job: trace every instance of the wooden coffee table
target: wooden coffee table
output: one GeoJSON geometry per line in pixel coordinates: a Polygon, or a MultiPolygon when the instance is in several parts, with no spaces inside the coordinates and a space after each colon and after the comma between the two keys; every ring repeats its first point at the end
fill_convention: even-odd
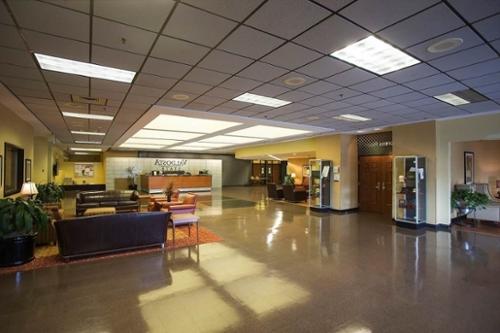
{"type": "Polygon", "coordinates": [[[106,215],[111,215],[116,214],[116,209],[113,207],[101,207],[97,208],[89,208],[84,211],[83,216],[87,216],[106,215]]]}

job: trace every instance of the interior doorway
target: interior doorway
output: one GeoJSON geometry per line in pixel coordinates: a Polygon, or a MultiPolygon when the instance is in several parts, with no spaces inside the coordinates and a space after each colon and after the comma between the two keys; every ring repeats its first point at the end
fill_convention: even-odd
{"type": "Polygon", "coordinates": [[[392,211],[392,156],[386,156],[359,156],[359,169],[358,173],[359,185],[359,189],[358,193],[359,199],[359,207],[360,211],[379,213],[386,215],[391,215],[392,211]]]}

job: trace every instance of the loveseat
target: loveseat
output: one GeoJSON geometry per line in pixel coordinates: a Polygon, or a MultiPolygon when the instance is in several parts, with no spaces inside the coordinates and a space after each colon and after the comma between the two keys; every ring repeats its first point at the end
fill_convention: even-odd
{"type": "Polygon", "coordinates": [[[98,254],[109,253],[155,246],[162,246],[166,243],[167,223],[170,218],[170,212],[152,212],[136,213],[128,213],[112,215],[102,215],[86,217],[79,217],[57,221],[54,223],[57,234],[58,245],[60,254],[64,259],[68,259],[91,256],[98,254]]]}
{"type": "Polygon", "coordinates": [[[138,192],[129,190],[127,191],[97,191],[79,192],[76,196],[76,215],[80,216],[84,213],[86,209],[91,208],[110,207],[114,207],[117,212],[121,212],[140,211],[140,206],[138,192]]]}

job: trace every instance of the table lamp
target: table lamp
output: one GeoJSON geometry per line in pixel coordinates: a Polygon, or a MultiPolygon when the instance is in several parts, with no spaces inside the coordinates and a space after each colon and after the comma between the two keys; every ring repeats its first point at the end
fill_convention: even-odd
{"type": "Polygon", "coordinates": [[[38,191],[36,187],[35,183],[31,182],[26,182],[24,183],[23,183],[20,194],[23,196],[30,197],[28,198],[33,198],[33,196],[38,194],[38,191]]]}

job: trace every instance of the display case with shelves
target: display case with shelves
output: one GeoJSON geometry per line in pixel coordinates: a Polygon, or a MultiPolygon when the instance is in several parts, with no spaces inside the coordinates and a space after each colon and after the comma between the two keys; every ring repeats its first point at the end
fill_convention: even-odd
{"type": "Polygon", "coordinates": [[[313,159],[309,161],[310,176],[309,181],[309,206],[311,209],[322,210],[331,208],[331,183],[332,165],[332,161],[329,160],[313,159]]]}
{"type": "Polygon", "coordinates": [[[396,156],[394,159],[394,182],[393,197],[394,217],[397,222],[408,223],[414,225],[422,224],[426,222],[426,173],[425,158],[416,156],[396,156]]]}

